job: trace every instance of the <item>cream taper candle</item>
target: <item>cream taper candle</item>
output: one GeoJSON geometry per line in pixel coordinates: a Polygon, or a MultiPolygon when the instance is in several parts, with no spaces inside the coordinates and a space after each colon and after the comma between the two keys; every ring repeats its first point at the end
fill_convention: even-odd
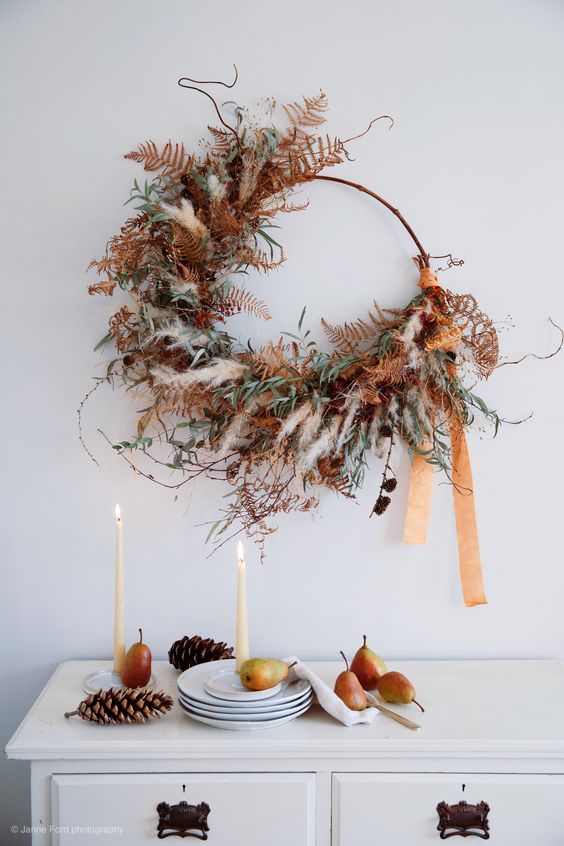
{"type": "Polygon", "coordinates": [[[237,556],[238,560],[237,569],[237,610],[236,633],[236,671],[239,672],[243,664],[249,659],[248,619],[247,613],[246,572],[246,567],[243,544],[239,541],[237,549],[237,556]]]}
{"type": "Polygon", "coordinates": [[[116,545],[115,568],[115,589],[114,612],[114,656],[113,669],[115,673],[121,673],[126,651],[125,648],[125,622],[123,578],[122,522],[119,504],[116,504],[115,512],[116,522],[116,545]]]}

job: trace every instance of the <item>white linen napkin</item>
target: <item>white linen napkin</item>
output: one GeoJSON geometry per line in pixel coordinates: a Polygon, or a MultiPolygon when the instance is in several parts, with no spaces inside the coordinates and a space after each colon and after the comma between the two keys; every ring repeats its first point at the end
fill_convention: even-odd
{"type": "Polygon", "coordinates": [[[289,680],[294,681],[298,678],[307,680],[311,683],[321,707],[329,714],[346,726],[362,723],[371,723],[379,713],[375,707],[369,707],[362,711],[354,711],[348,708],[329,686],[306,665],[295,656],[282,659],[289,665],[297,662],[289,671],[289,680]]]}

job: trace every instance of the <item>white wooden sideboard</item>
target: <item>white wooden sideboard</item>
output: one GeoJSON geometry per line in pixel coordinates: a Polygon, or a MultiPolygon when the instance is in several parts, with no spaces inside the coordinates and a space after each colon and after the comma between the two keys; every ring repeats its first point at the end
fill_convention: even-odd
{"type": "MultiPolygon", "coordinates": [[[[87,673],[110,662],[71,661],[60,665],[7,746],[7,757],[31,761],[33,846],[143,846],[157,843],[158,803],[209,804],[209,846],[393,846],[425,846],[439,842],[437,803],[488,803],[491,841],[496,846],[561,846],[564,842],[564,668],[557,661],[449,661],[395,662],[392,667],[410,676],[427,711],[422,715],[415,706],[392,706],[423,726],[417,734],[379,715],[373,724],[345,728],[315,706],[305,715],[284,727],[256,732],[225,732],[191,721],[177,705],[168,716],[143,725],[104,727],[62,717],[65,711],[74,708],[82,698],[81,681],[87,673]]],[[[175,696],[176,671],[164,662],[154,663],[158,686],[175,696]]],[[[311,663],[315,670],[331,684],[342,667],[338,663],[311,663]]],[[[464,842],[480,842],[477,835],[464,842]]]]}

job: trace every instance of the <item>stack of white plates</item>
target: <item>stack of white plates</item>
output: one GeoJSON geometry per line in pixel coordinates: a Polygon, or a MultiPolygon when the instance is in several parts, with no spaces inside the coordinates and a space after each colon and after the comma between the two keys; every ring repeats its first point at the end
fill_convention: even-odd
{"type": "Polygon", "coordinates": [[[243,687],[235,671],[236,661],[230,659],[198,665],[184,672],[178,677],[177,686],[181,708],[193,719],[218,728],[233,730],[256,730],[283,725],[304,713],[310,706],[314,695],[311,686],[307,680],[298,680],[292,683],[285,681],[273,688],[263,691],[250,691],[243,687]]]}

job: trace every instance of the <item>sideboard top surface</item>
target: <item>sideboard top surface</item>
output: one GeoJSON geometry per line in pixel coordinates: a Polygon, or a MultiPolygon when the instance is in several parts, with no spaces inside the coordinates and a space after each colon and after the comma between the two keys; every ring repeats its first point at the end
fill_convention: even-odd
{"type": "MultiPolygon", "coordinates": [[[[414,733],[380,715],[371,725],[344,727],[315,706],[302,717],[280,728],[254,732],[234,732],[218,730],[193,721],[185,715],[177,704],[170,714],[142,725],[98,726],[76,718],[64,719],[64,712],[73,709],[83,697],[82,680],[92,670],[112,664],[107,661],[68,661],[59,666],[5,749],[8,758],[33,760],[146,759],[332,757],[444,757],[507,756],[564,758],[564,668],[560,662],[550,660],[496,661],[397,661],[392,667],[407,675],[415,684],[418,699],[427,708],[423,715],[416,706],[390,706],[422,725],[421,732],[414,733]]],[[[153,662],[158,686],[176,698],[176,672],[167,662],[153,662]]],[[[343,667],[336,662],[311,662],[311,667],[331,685],[343,667]]]]}

